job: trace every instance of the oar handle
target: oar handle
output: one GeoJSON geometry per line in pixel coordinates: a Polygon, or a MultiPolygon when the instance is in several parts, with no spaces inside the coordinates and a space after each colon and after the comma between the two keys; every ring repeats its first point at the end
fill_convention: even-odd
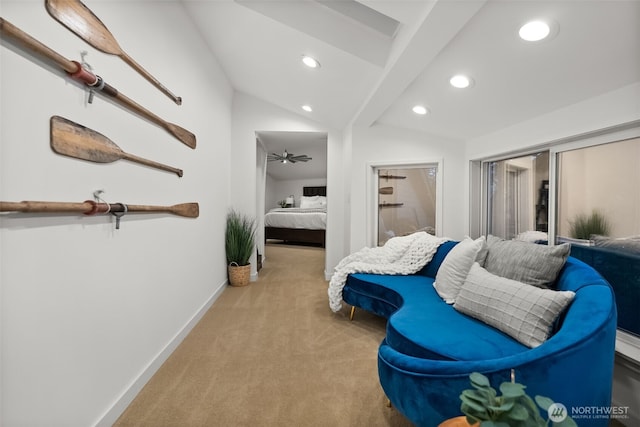
{"type": "Polygon", "coordinates": [[[140,164],[159,169],[174,173],[181,177],[183,176],[183,170],[176,168],[157,162],[147,159],[131,154],[123,152],[122,155],[123,159],[129,160],[140,164]]]}
{"type": "Polygon", "coordinates": [[[66,72],[71,74],[78,71],[76,63],[67,59],[21,30],[3,18],[0,18],[0,31],[2,36],[10,39],[27,48],[37,54],[45,57],[56,63],[59,66],[66,72]]]}
{"type": "Polygon", "coordinates": [[[152,75],[132,58],[124,52],[121,53],[121,58],[152,84],[178,105],[182,105],[182,98],[175,95],[152,75]]]}
{"type": "Polygon", "coordinates": [[[32,201],[10,202],[4,202],[0,202],[0,212],[14,212],[37,213],[67,213],[71,212],[78,213],[89,213],[95,209],[97,214],[100,207],[95,202],[87,201],[81,203],[65,202],[32,201]]]}

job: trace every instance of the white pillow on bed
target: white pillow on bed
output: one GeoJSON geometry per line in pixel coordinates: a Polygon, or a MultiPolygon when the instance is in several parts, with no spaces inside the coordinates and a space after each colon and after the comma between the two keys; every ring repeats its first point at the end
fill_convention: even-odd
{"type": "Polygon", "coordinates": [[[300,204],[300,208],[321,208],[326,206],[326,196],[301,196],[300,204]]]}

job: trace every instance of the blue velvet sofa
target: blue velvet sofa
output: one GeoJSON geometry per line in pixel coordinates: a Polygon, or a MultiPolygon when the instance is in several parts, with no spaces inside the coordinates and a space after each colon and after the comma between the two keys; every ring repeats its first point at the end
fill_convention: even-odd
{"type": "Polygon", "coordinates": [[[571,255],[596,269],[611,285],[615,294],[618,313],[618,328],[630,333],[640,336],[640,317],[637,307],[640,296],[640,252],[632,252],[603,247],[572,245],[571,250],[571,255]]]}
{"type": "Polygon", "coordinates": [[[525,384],[529,395],[542,395],[564,404],[579,426],[608,426],[609,418],[595,413],[610,408],[617,315],[613,292],[609,284],[591,266],[569,256],[558,276],[554,287],[559,290],[570,290],[576,293],[574,300],[557,321],[553,335],[539,347],[530,348],[487,324],[459,312],[440,298],[433,285],[438,269],[448,253],[458,242],[449,241],[440,245],[432,260],[415,275],[400,276],[357,273],[349,276],[343,290],[343,300],[349,304],[388,318],[386,336],[378,350],[378,369],[381,386],[394,407],[418,426],[435,427],[444,420],[461,414],[459,394],[469,387],[469,374],[475,371],[485,374],[495,386],[510,379],[511,369],[515,372],[516,381],[525,384]]]}

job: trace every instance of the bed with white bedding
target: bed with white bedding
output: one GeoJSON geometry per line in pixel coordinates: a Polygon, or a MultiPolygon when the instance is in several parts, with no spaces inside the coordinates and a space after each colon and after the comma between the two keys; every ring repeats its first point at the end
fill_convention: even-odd
{"type": "Polygon", "coordinates": [[[326,187],[303,187],[303,196],[300,201],[300,207],[294,208],[276,208],[272,209],[266,214],[264,219],[265,227],[265,239],[271,239],[282,240],[288,242],[293,242],[325,246],[326,214],[326,187]]]}

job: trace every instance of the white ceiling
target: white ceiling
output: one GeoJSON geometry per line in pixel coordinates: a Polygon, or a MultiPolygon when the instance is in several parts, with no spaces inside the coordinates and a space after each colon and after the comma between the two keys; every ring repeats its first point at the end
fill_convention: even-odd
{"type": "MultiPolygon", "coordinates": [[[[579,0],[535,1],[519,0],[392,0],[342,0],[338,1],[304,0],[229,0],[199,1],[183,0],[188,13],[224,69],[234,88],[340,131],[351,122],[365,126],[380,123],[466,141],[615,89],[640,81],[640,1],[579,0]],[[546,19],[556,23],[556,33],[549,39],[536,43],[521,41],[516,34],[520,26],[531,19],[546,19]],[[474,80],[474,86],[464,90],[452,88],[447,82],[454,73],[468,73],[474,80]],[[319,60],[323,66],[315,70],[306,68],[300,60],[305,53],[319,60]],[[417,102],[427,106],[431,113],[419,117],[410,111],[417,102]],[[303,104],[310,104],[315,111],[307,113],[300,109],[303,104]]],[[[297,155],[299,150],[292,145],[287,147],[297,155]]]]}

